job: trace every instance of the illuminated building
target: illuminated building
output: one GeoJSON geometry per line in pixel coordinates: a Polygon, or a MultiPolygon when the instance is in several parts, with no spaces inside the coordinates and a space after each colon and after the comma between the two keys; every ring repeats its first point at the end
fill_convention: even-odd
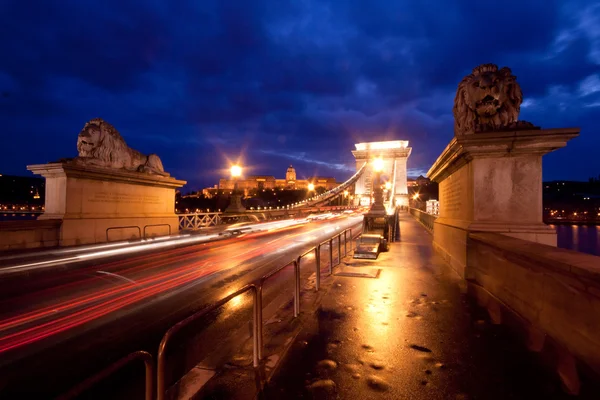
{"type": "MultiPolygon", "coordinates": [[[[280,189],[308,189],[309,184],[314,184],[315,188],[323,188],[326,190],[331,190],[340,184],[332,177],[314,177],[307,179],[297,179],[297,172],[291,164],[287,169],[284,179],[278,179],[273,176],[267,175],[251,175],[237,180],[238,189],[247,193],[253,190],[280,189]]],[[[234,181],[227,178],[221,178],[217,187],[207,188],[202,191],[208,194],[217,191],[232,191],[234,187],[234,181]]]]}

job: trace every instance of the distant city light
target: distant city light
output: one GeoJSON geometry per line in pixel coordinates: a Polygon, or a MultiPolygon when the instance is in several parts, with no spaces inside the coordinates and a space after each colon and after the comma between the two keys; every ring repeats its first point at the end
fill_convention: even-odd
{"type": "Polygon", "coordinates": [[[315,189],[315,185],[313,183],[309,183],[308,185],[308,189],[309,191],[313,191],[315,189]]]}

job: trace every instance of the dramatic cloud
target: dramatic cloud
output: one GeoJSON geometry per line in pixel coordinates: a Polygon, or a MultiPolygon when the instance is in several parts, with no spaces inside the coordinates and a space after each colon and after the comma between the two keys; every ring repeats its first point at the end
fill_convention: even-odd
{"type": "Polygon", "coordinates": [[[351,153],[355,143],[371,140],[406,139],[414,149],[409,162],[409,174],[423,175],[452,137],[452,106],[457,83],[475,66],[488,61],[512,68],[526,95],[521,117],[544,127],[581,126],[582,136],[544,159],[544,179],[582,179],[599,174],[597,121],[600,116],[600,6],[592,0],[561,2],[544,0],[492,2],[454,1],[437,3],[412,1],[354,0],[345,1],[287,0],[150,2],[142,0],[66,0],[59,2],[5,0],[0,18],[0,119],[2,147],[0,174],[27,174],[24,166],[75,155],[76,135],[87,120],[100,116],[115,125],[132,148],[160,154],[168,172],[190,182],[190,190],[214,184],[226,171],[229,161],[242,161],[250,173],[283,176],[288,165],[293,163],[300,176],[320,175],[346,179],[356,168],[351,153]]]}

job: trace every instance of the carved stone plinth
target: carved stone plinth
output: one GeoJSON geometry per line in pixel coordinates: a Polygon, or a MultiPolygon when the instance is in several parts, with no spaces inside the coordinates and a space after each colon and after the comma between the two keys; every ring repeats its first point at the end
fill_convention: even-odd
{"type": "Polygon", "coordinates": [[[48,163],[50,164],[33,165],[26,167],[31,171],[46,178],[46,197],[45,212],[39,219],[62,220],[59,245],[64,246],[95,243],[144,237],[174,234],[178,231],[178,218],[175,212],[175,189],[183,186],[186,182],[169,177],[125,170],[104,168],[83,165],[76,163],[48,163]]]}
{"type": "Polygon", "coordinates": [[[458,136],[453,139],[428,172],[428,177],[439,183],[440,203],[439,216],[435,223],[434,234],[434,245],[462,277],[468,278],[467,263],[467,240],[469,232],[495,232],[522,239],[549,245],[556,246],[556,231],[544,224],[542,218],[542,155],[566,146],[567,141],[579,135],[579,128],[490,132],[458,136]]]}
{"type": "Polygon", "coordinates": [[[237,189],[235,193],[231,196],[230,203],[226,210],[225,209],[225,213],[242,213],[246,211],[245,207],[242,205],[241,198],[241,194],[237,193],[237,189]]]}

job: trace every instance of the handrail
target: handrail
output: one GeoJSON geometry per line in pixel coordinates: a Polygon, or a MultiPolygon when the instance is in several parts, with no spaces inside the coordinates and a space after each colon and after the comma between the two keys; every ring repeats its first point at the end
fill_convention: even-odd
{"type": "Polygon", "coordinates": [[[170,237],[171,233],[171,225],[166,223],[162,223],[164,224],[149,224],[144,226],[143,231],[144,236],[142,237],[146,238],[146,228],[149,227],[167,226],[168,228],[168,234],[170,237]]]}
{"type": "Polygon", "coordinates": [[[434,227],[434,223],[438,216],[436,215],[427,213],[419,209],[409,207],[409,213],[418,221],[432,234],[434,227]]]}
{"type": "Polygon", "coordinates": [[[157,400],[164,400],[165,396],[165,353],[167,344],[173,335],[185,326],[194,321],[204,316],[215,309],[222,306],[236,297],[250,290],[253,292],[253,358],[253,366],[257,368],[259,364],[258,349],[259,340],[258,335],[259,330],[258,325],[263,323],[258,320],[258,301],[257,303],[258,294],[257,287],[253,284],[249,284],[224,298],[211,306],[207,307],[172,326],[164,335],[159,345],[157,359],[157,400]]]}
{"type": "MultiPolygon", "coordinates": [[[[294,268],[295,281],[294,294],[294,317],[298,317],[300,310],[300,263],[302,258],[314,251],[316,256],[316,266],[317,276],[316,291],[320,289],[321,246],[328,243],[330,247],[329,255],[330,257],[329,272],[331,276],[333,268],[333,242],[337,237],[338,243],[338,266],[342,258],[341,245],[342,235],[344,239],[344,257],[348,254],[347,244],[349,233],[351,244],[349,249],[353,250],[352,228],[347,228],[318,244],[291,261],[269,272],[253,283],[247,285],[215,303],[206,307],[173,325],[163,336],[159,345],[157,354],[156,379],[157,400],[165,400],[165,380],[166,352],[168,343],[175,334],[184,327],[227,303],[236,297],[248,291],[253,291],[253,366],[258,368],[262,355],[263,340],[262,333],[262,294],[264,282],[292,264],[294,268]]],[[[140,358],[144,361],[146,368],[146,400],[153,400],[154,376],[154,367],[152,355],[145,351],[137,351],[119,360],[103,370],[82,382],[58,399],[63,400],[72,399],[121,368],[132,360],[140,358]]],[[[114,227],[115,229],[124,227],[114,227]]]]}
{"type": "Polygon", "coordinates": [[[116,229],[120,229],[137,228],[138,230],[138,235],[139,239],[142,239],[142,232],[140,227],[136,225],[131,225],[129,226],[120,226],[110,227],[106,229],[106,239],[107,243],[109,241],[108,234],[109,230],[116,229]]]}
{"type": "Polygon", "coordinates": [[[153,393],[152,393],[154,385],[153,379],[154,375],[154,367],[152,355],[145,351],[136,351],[124,357],[110,365],[101,371],[79,383],[67,392],[59,396],[56,400],[67,400],[75,398],[83,393],[99,382],[103,380],[134,360],[140,359],[144,361],[145,367],[145,400],[153,400],[153,393]]]}
{"type": "Polygon", "coordinates": [[[283,265],[261,277],[259,281],[259,287],[262,294],[262,287],[265,281],[278,273],[292,264],[294,265],[295,277],[294,303],[294,317],[297,317],[299,313],[299,266],[298,259],[293,259],[293,260],[283,265]],[[298,290],[295,289],[298,288],[298,290]]]}

